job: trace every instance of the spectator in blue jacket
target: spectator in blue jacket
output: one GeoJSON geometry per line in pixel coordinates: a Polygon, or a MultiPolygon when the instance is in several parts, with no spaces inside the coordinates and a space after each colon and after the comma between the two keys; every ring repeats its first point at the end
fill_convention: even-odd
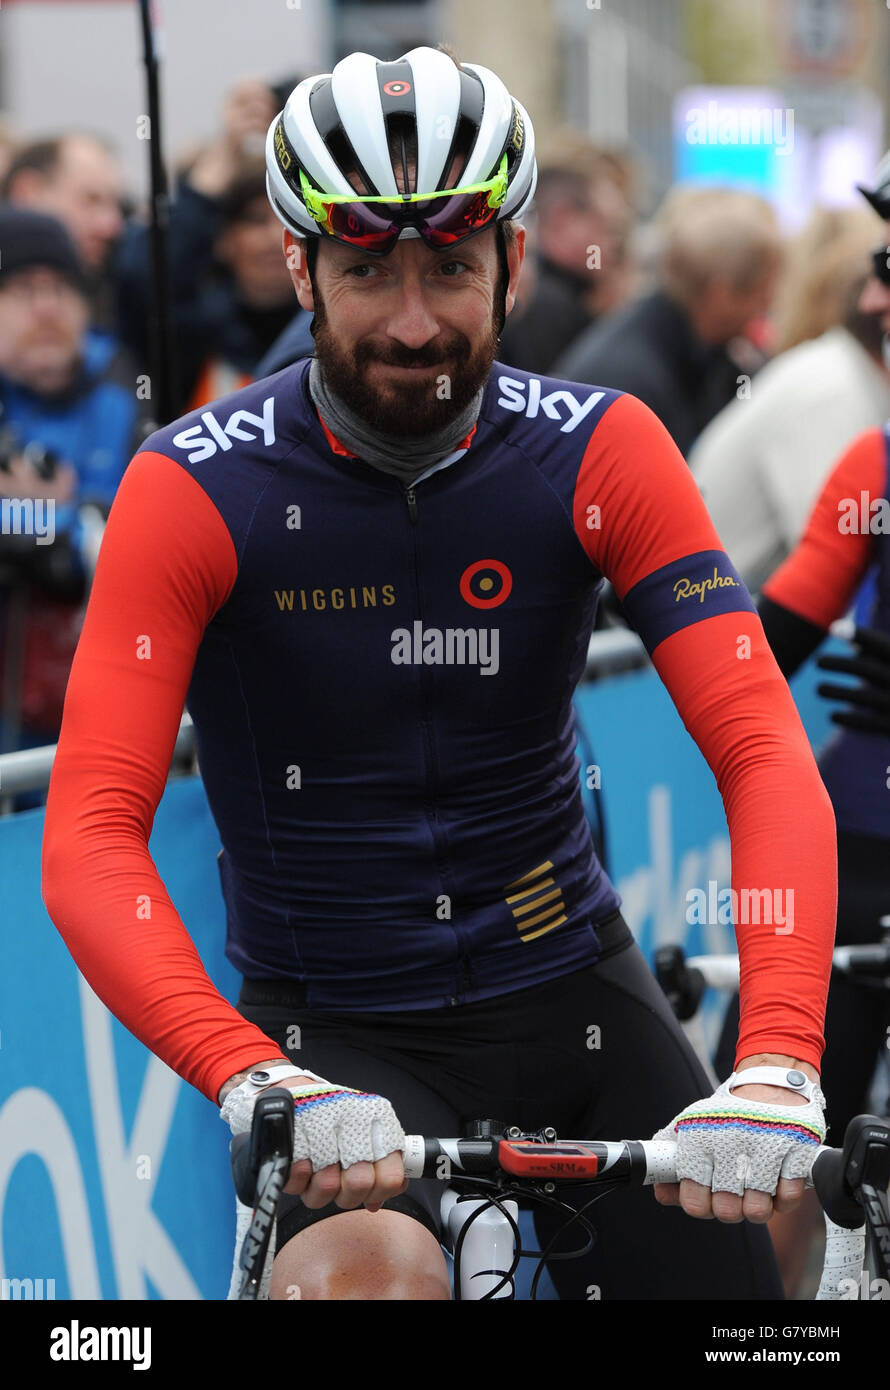
{"type": "Polygon", "coordinates": [[[128,461],[143,437],[141,391],[134,369],[108,336],[89,329],[88,281],[74,245],[63,225],[48,215],[0,204],[0,621],[0,730],[2,751],[54,742],[60,725],[63,696],[105,520],[128,461]]]}

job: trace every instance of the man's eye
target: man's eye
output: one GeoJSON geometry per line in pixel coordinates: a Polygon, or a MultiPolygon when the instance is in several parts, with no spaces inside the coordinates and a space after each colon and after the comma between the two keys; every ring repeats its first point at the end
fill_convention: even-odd
{"type": "Polygon", "coordinates": [[[366,270],[372,270],[375,268],[369,263],[358,263],[349,267],[346,273],[359,279],[368,277],[359,273],[366,270]]]}
{"type": "MultiPolygon", "coordinates": [[[[468,269],[467,264],[456,260],[452,260],[443,263],[440,269],[445,270],[456,267],[460,270],[464,270],[468,269]]],[[[460,277],[450,273],[446,278],[458,278],[460,277]]]]}

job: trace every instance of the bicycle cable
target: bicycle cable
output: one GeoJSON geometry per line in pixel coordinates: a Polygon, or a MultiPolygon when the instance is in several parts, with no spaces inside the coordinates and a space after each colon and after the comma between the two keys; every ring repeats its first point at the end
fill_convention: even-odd
{"type": "MultiPolygon", "coordinates": [[[[509,1187],[503,1188],[494,1180],[479,1178],[474,1180],[474,1186],[491,1187],[495,1189],[497,1194],[483,1198],[483,1204],[479,1206],[467,1217],[458,1234],[453,1252],[454,1272],[454,1301],[462,1300],[460,1280],[460,1261],[461,1253],[466,1236],[472,1224],[480,1215],[491,1207],[496,1207],[509,1223],[513,1233],[515,1254],[510,1268],[502,1275],[499,1283],[490,1291],[482,1296],[482,1301],[492,1298],[509,1283],[512,1293],[513,1289],[513,1276],[518,1266],[521,1255],[521,1233],[517,1222],[502,1204],[502,1200],[512,1194],[514,1189],[509,1187]]],[[[479,1271],[479,1273],[497,1274],[501,1271],[479,1271]]]]}
{"type": "Polygon", "coordinates": [[[547,1195],[541,1195],[537,1198],[543,1203],[557,1206],[572,1213],[564,1223],[553,1235],[542,1252],[528,1252],[541,1255],[532,1280],[530,1295],[530,1301],[537,1301],[537,1285],[548,1261],[557,1261],[579,1258],[593,1250],[596,1238],[596,1230],[585,1214],[595,1203],[625,1184],[617,1182],[602,1184],[599,1191],[582,1207],[575,1209],[562,1199],[551,1198],[547,1195]],[[552,1248],[576,1220],[589,1232],[586,1244],[580,1250],[565,1252],[553,1252],[552,1248]]]}
{"type": "Polygon", "coordinates": [[[514,1238],[515,1254],[509,1269],[503,1273],[497,1270],[481,1271],[477,1273],[501,1274],[499,1283],[484,1295],[480,1301],[492,1300],[508,1283],[513,1293],[513,1277],[522,1258],[538,1258],[538,1263],[532,1282],[530,1300],[537,1301],[537,1287],[547,1261],[562,1261],[580,1258],[592,1251],[596,1238],[596,1230],[585,1214],[593,1204],[625,1184],[617,1182],[603,1184],[593,1198],[580,1208],[574,1208],[567,1202],[537,1188],[518,1187],[479,1177],[474,1180],[474,1187],[492,1187],[497,1195],[482,1196],[482,1203],[466,1218],[456,1239],[453,1253],[454,1275],[454,1300],[462,1300],[460,1276],[460,1262],[463,1245],[470,1227],[477,1218],[492,1207],[496,1207],[510,1224],[514,1238]],[[571,1214],[554,1234],[543,1250],[523,1250],[519,1225],[501,1203],[509,1197],[524,1197],[571,1214]],[[576,1221],[587,1231],[587,1241],[576,1250],[553,1252],[552,1248],[576,1221]]]}

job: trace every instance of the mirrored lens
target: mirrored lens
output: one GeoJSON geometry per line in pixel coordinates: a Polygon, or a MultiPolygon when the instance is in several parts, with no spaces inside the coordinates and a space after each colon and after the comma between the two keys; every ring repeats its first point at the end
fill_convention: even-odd
{"type": "Polygon", "coordinates": [[[391,216],[374,209],[383,205],[369,205],[356,202],[326,205],[332,235],[362,249],[373,251],[385,251],[393,246],[398,237],[400,226],[391,216]]]}
{"type": "Polygon", "coordinates": [[[495,218],[497,209],[489,207],[487,192],[479,192],[471,194],[457,194],[449,198],[433,199],[409,205],[402,204],[332,203],[324,205],[328,220],[329,234],[355,247],[380,254],[388,252],[395,244],[403,227],[414,226],[428,245],[438,250],[453,245],[482,228],[495,218]]]}
{"type": "Polygon", "coordinates": [[[430,245],[441,248],[452,245],[488,224],[496,217],[497,209],[489,206],[487,192],[479,192],[474,194],[464,194],[441,200],[439,208],[434,201],[426,204],[428,210],[420,226],[421,234],[430,245]]]}

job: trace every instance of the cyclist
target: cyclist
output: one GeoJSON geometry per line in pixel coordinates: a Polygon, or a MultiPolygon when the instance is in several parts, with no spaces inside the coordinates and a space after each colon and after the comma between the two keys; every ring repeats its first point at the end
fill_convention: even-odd
{"type": "MultiPolygon", "coordinates": [[[[832,799],[837,825],[838,887],[837,944],[863,944],[881,939],[880,918],[890,911],[890,814],[887,785],[890,762],[890,718],[887,713],[890,639],[890,424],[862,431],[841,454],[812,506],[806,526],[794,550],[765,583],[757,608],[779,667],[789,679],[825,639],[830,624],[854,603],[861,621],[873,627],[859,630],[862,650],[853,658],[821,658],[819,664],[863,676],[860,689],[829,684],[820,686],[819,693],[853,706],[831,715],[840,728],[820,753],[818,766],[832,799]]],[[[827,1006],[823,1079],[830,1102],[832,1142],[840,1142],[850,1118],[866,1109],[871,1078],[890,1025],[890,1009],[884,996],[841,976],[832,979],[827,1006]]],[[[773,1227],[787,1288],[793,1291],[803,1271],[807,1248],[806,1232],[819,1226],[820,1210],[815,1196],[773,1227]]],[[[884,357],[890,332],[890,247],[881,247],[872,254],[872,270],[860,295],[860,311],[874,317],[884,334],[884,357]]],[[[880,165],[873,190],[859,188],[880,216],[890,218],[890,153],[880,165]]],[[[718,1069],[734,1054],[737,1013],[730,1005],[717,1054],[718,1069]]]]}
{"type": "MultiPolygon", "coordinates": [[[[845,612],[872,568],[876,578],[868,629],[858,629],[860,652],[855,658],[820,658],[828,669],[844,667],[867,678],[863,690],[854,692],[852,708],[833,716],[841,726],[821,751],[818,764],[836,814],[839,887],[837,944],[852,946],[881,939],[881,918],[890,912],[890,722],[887,692],[890,680],[890,425],[861,434],[842,456],[819,495],[797,548],[765,585],[759,607],[765,631],[782,669],[789,678],[825,638],[830,624],[845,612]]],[[[840,975],[832,981],[827,1004],[824,1069],[833,1135],[842,1136],[851,1117],[868,1108],[868,1092],[876,1063],[890,1035],[890,1004],[885,993],[866,989],[840,975]]],[[[801,1224],[795,1217],[788,1230],[791,1249],[802,1249],[801,1224]]],[[[819,691],[839,700],[851,689],[829,684],[819,691]]],[[[886,327],[890,331],[890,277],[884,281],[886,327]]],[[[810,1203],[810,1222],[816,1225],[819,1211],[810,1203]]]]}
{"type": "MultiPolygon", "coordinates": [[[[824,1130],[818,1076],[836,894],[833,816],[789,692],[682,458],[659,420],[633,396],[500,367],[494,356],[525,253],[521,216],[535,193],[534,135],[528,114],[490,70],[422,46],[389,63],[358,52],[297,86],[267,135],[268,187],[300,305],[312,309],[316,355],[175,422],[151,436],[129,466],[109,521],[67,697],[46,815],[42,887],[47,908],[91,986],[125,1025],[244,1132],[261,1089],[280,1081],[295,1091],[295,1157],[264,1278],[272,1298],[448,1298],[447,1268],[438,1240],[438,1183],[404,1183],[401,1129],[450,1135],[482,1115],[578,1135],[639,1135],[678,1121],[681,1182],[597,1211],[598,1244],[588,1259],[551,1265],[561,1295],[617,1298],[782,1296],[764,1221],[799,1198],[807,1159],[824,1130]],[[784,927],[741,924],[742,1022],[735,1076],[714,1095],[621,917],[618,897],[595,857],[581,802],[572,705],[604,576],[612,582],[719,785],[729,821],[736,891],[785,890],[784,927]],[[244,976],[237,1010],[211,985],[146,846],[186,696],[208,799],[220,834],[228,957],[244,976]]],[[[548,1211],[536,1219],[542,1240],[559,1224],[548,1211]]]]}

